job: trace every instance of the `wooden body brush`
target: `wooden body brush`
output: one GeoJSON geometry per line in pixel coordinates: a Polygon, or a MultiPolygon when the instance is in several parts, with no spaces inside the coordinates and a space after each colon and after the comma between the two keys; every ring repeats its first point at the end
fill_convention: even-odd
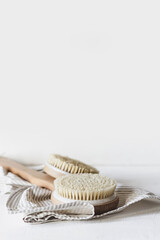
{"type": "Polygon", "coordinates": [[[100,214],[114,209],[117,207],[119,199],[114,193],[116,185],[115,181],[101,176],[98,174],[74,174],[64,176],[57,178],[55,184],[54,183],[55,178],[52,177],[44,173],[36,171],[14,161],[0,156],[0,165],[9,171],[17,175],[31,183],[41,187],[44,187],[52,191],[52,195],[51,199],[54,204],[58,204],[66,202],[79,201],[91,202],[95,206],[95,210],[96,214],[100,214]],[[94,190],[94,186],[102,189],[100,192],[92,191],[94,190]],[[95,176],[96,180],[91,176],[95,176]],[[97,185],[99,181],[101,185],[97,185]]]}
{"type": "Polygon", "coordinates": [[[98,174],[73,174],[71,175],[64,176],[57,178],[54,182],[55,189],[52,193],[51,199],[54,204],[66,203],[71,202],[79,201],[88,202],[95,206],[95,214],[100,214],[116,208],[120,199],[115,195],[116,181],[109,178],[105,176],[102,176],[98,174]]]}
{"type": "Polygon", "coordinates": [[[45,163],[44,170],[47,174],[55,178],[62,176],[71,174],[90,173],[94,174],[98,173],[98,170],[89,165],[86,164],[80,161],[67,157],[62,156],[57,154],[51,154],[47,162],[45,163]]]}

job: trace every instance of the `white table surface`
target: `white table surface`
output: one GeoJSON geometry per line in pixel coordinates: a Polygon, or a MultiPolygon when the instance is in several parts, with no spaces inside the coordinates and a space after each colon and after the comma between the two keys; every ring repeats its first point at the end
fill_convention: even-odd
{"type": "MultiPolygon", "coordinates": [[[[99,240],[108,239],[139,239],[137,240],[145,239],[160,240],[160,203],[145,200],[131,206],[123,212],[100,219],[85,221],[79,221],[71,222],[63,221],[48,223],[47,224],[33,225],[27,224],[22,221],[23,214],[9,215],[7,213],[4,202],[4,196],[0,200],[0,240],[8,240],[12,239],[19,240],[26,240],[30,239],[39,240],[48,239],[46,240],[54,239],[58,240],[65,239],[77,239],[81,240],[88,239],[101,239],[99,240]]],[[[99,170],[111,177],[114,177],[120,183],[141,187],[160,195],[160,166],[134,167],[114,167],[99,167],[99,170]]]]}

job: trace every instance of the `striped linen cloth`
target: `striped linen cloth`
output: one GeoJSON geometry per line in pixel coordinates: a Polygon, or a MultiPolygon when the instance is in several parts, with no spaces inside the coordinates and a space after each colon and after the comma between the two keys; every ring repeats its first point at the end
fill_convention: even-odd
{"type": "MultiPolygon", "coordinates": [[[[119,204],[117,209],[98,215],[95,215],[94,206],[89,203],[79,202],[69,203],[57,205],[53,205],[50,199],[51,197],[51,191],[47,189],[39,187],[30,183],[11,173],[0,167],[0,194],[7,194],[8,196],[6,204],[9,213],[24,213],[25,215],[23,219],[24,222],[33,224],[38,223],[45,223],[53,221],[64,220],[86,220],[90,219],[103,217],[111,214],[120,212],[126,208],[130,205],[144,199],[153,199],[160,200],[160,196],[154,194],[145,190],[139,188],[128,186],[117,185],[116,193],[119,197],[119,204]]],[[[43,166],[37,166],[33,168],[41,171],[43,168],[43,166]]]]}

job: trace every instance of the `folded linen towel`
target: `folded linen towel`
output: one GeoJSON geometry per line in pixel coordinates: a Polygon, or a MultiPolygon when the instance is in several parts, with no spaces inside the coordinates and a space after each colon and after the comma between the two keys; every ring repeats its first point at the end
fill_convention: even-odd
{"type": "MultiPolygon", "coordinates": [[[[36,186],[11,173],[0,167],[0,194],[8,194],[8,198],[6,204],[9,213],[22,213],[26,214],[22,221],[29,223],[45,223],[53,221],[64,220],[86,220],[90,219],[103,217],[111,214],[120,212],[126,208],[130,205],[144,199],[155,199],[160,200],[160,196],[158,196],[148,191],[136,187],[117,185],[116,193],[119,197],[119,204],[117,209],[98,215],[95,215],[94,207],[91,203],[77,202],[68,203],[57,205],[53,205],[50,199],[51,197],[51,191],[47,189],[36,186]]],[[[44,166],[35,166],[36,170],[42,170],[44,166]]]]}

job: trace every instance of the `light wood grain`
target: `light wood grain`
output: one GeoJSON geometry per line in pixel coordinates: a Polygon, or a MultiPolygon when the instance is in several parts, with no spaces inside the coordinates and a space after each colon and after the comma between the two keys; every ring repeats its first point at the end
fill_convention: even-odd
{"type": "Polygon", "coordinates": [[[44,167],[44,172],[45,172],[49,175],[54,178],[57,178],[61,176],[64,176],[66,174],[60,173],[60,172],[53,169],[54,168],[48,167],[46,164],[44,167]]]}
{"type": "Polygon", "coordinates": [[[31,183],[41,187],[44,187],[52,191],[54,190],[54,183],[53,185],[54,178],[46,174],[29,168],[17,162],[10,159],[4,157],[0,157],[0,166],[4,167],[4,168],[13,173],[17,175],[31,183]]]}
{"type": "MultiPolygon", "coordinates": [[[[97,215],[100,214],[110,211],[114,209],[118,206],[119,201],[119,197],[115,196],[117,197],[113,200],[109,202],[97,205],[94,206],[95,210],[95,214],[97,215]]],[[[63,204],[63,202],[61,202],[55,198],[53,194],[51,195],[51,199],[53,203],[53,204],[57,205],[59,204],[63,204]]]]}

